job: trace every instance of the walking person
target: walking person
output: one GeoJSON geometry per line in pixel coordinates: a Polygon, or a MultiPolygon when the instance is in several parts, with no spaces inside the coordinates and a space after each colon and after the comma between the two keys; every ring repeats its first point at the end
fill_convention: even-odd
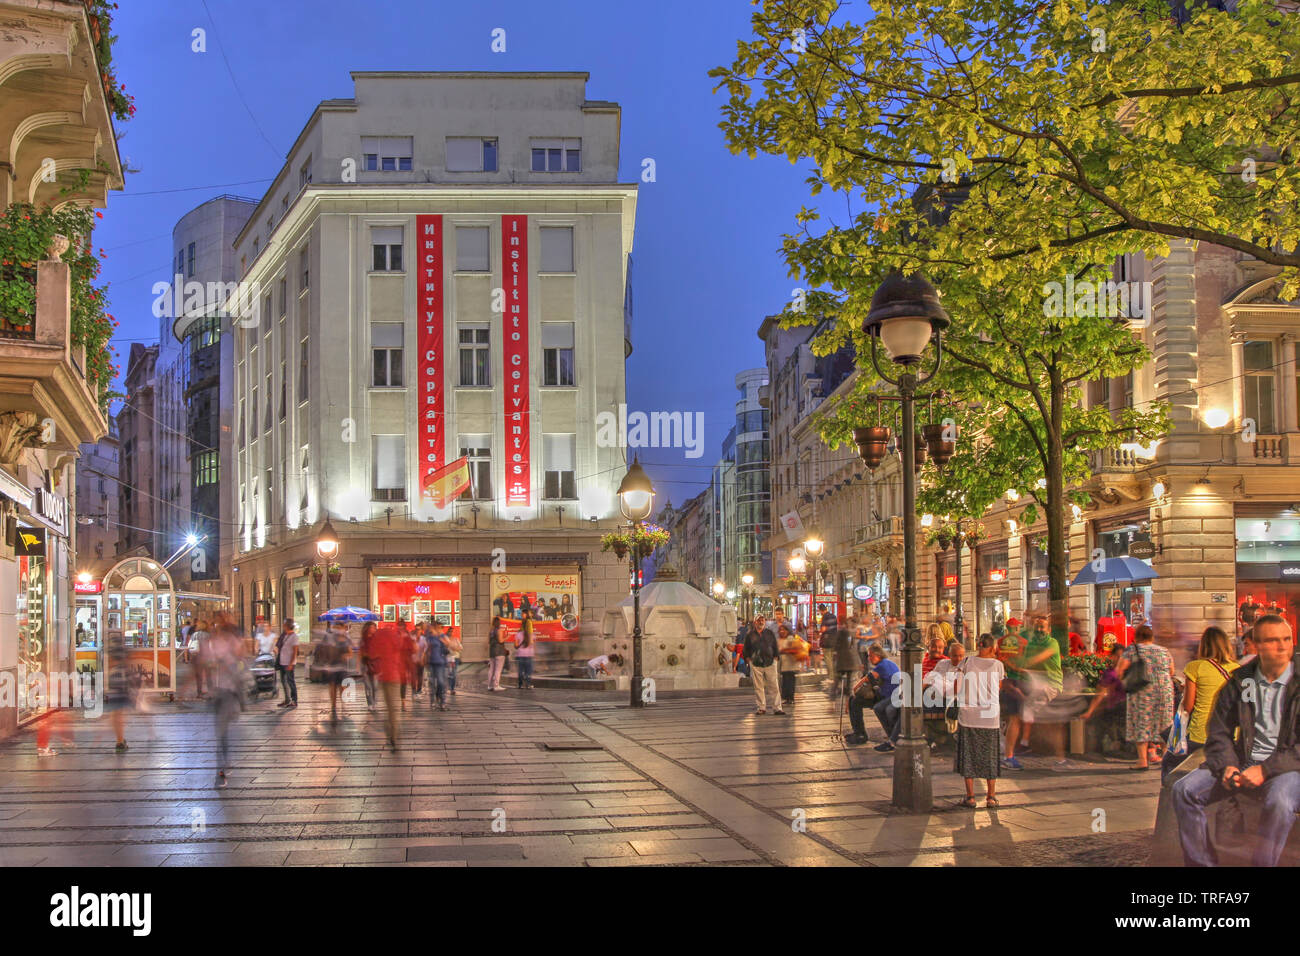
{"type": "Polygon", "coordinates": [[[1204,765],[1176,782],[1171,793],[1185,862],[1190,866],[1217,866],[1217,861],[1209,844],[1206,810],[1209,804],[1237,794],[1260,797],[1263,804],[1252,862],[1254,866],[1277,866],[1300,808],[1300,681],[1294,680],[1294,639],[1289,624],[1281,616],[1266,614],[1253,621],[1253,635],[1258,657],[1234,671],[1220,689],[1207,729],[1204,765]]]}
{"type": "Polygon", "coordinates": [[[347,636],[346,625],[339,623],[330,626],[326,631],[325,640],[318,652],[325,649],[325,674],[330,696],[331,722],[337,722],[338,718],[337,711],[338,703],[342,695],[343,682],[347,671],[347,661],[351,654],[351,644],[347,636]]]}
{"type": "Polygon", "coordinates": [[[437,710],[446,711],[448,661],[451,656],[442,631],[442,624],[435,622],[431,627],[425,641],[425,661],[429,671],[429,697],[431,709],[436,704],[437,710]]]}
{"type": "Polygon", "coordinates": [[[218,766],[216,786],[221,789],[227,786],[227,770],[230,765],[229,748],[230,727],[244,707],[244,676],[242,642],[229,615],[223,613],[218,616],[215,631],[209,642],[209,685],[213,693],[213,704],[218,751],[218,766]]]}
{"type": "Polygon", "coordinates": [[[456,696],[457,674],[463,652],[463,644],[459,637],[455,636],[449,628],[444,634],[443,641],[447,651],[447,682],[450,696],[456,696]]]}
{"type": "Polygon", "coordinates": [[[408,684],[412,683],[417,654],[417,642],[413,632],[413,628],[408,624],[407,628],[401,631],[398,636],[401,658],[400,692],[401,708],[404,712],[406,708],[406,695],[408,684]]]}
{"type": "Polygon", "coordinates": [[[396,627],[391,624],[384,624],[376,629],[371,641],[370,653],[374,663],[380,694],[383,698],[385,710],[385,725],[387,741],[394,754],[398,750],[399,718],[398,714],[399,686],[407,680],[409,664],[409,635],[399,634],[396,627]]]}
{"type": "Polygon", "coordinates": [[[525,611],[516,642],[517,689],[533,689],[532,680],[535,660],[536,646],[534,638],[534,631],[531,611],[525,611]]]}
{"type": "Polygon", "coordinates": [[[278,640],[276,652],[285,699],[278,707],[289,708],[296,708],[298,704],[295,669],[298,655],[299,641],[294,620],[285,619],[282,632],[278,640]]]}
{"type": "Polygon", "coordinates": [[[205,680],[207,668],[207,657],[210,634],[206,620],[201,619],[196,622],[192,633],[196,646],[195,652],[191,656],[191,668],[196,686],[196,698],[200,700],[205,699],[205,680]]]}
{"type": "Polygon", "coordinates": [[[785,715],[781,702],[777,666],[779,648],[776,634],[765,626],[766,619],[758,614],[753,625],[746,635],[743,655],[750,665],[757,706],[756,714],[761,715],[767,714],[767,699],[771,697],[774,715],[785,715]]]}
{"type": "Polygon", "coordinates": [[[495,616],[492,621],[489,637],[489,654],[487,684],[487,691],[501,691],[500,679],[508,651],[506,642],[507,630],[504,618],[495,616]]]}
{"type": "Polygon", "coordinates": [[[129,663],[123,635],[120,631],[110,631],[105,642],[105,662],[108,673],[105,690],[103,708],[109,715],[116,739],[116,752],[121,753],[129,750],[125,738],[125,712],[134,708],[137,682],[129,670],[129,663]]]}
{"type": "Polygon", "coordinates": [[[1147,683],[1135,690],[1130,683],[1127,696],[1125,738],[1136,746],[1138,762],[1129,769],[1146,770],[1152,765],[1149,759],[1149,747],[1164,740],[1163,735],[1172,723],[1174,700],[1173,686],[1174,666],[1172,658],[1167,649],[1154,643],[1154,632],[1148,625],[1142,624],[1135,629],[1135,643],[1125,650],[1117,672],[1121,680],[1138,661],[1142,662],[1147,683]]]}
{"type": "Polygon", "coordinates": [[[365,690],[368,711],[372,712],[376,710],[378,692],[376,680],[376,663],[373,650],[374,635],[377,627],[374,622],[366,622],[362,627],[359,644],[359,664],[360,676],[365,690]]]}
{"type": "Polygon", "coordinates": [[[424,686],[424,676],[426,665],[428,640],[433,633],[432,624],[426,624],[420,630],[418,635],[413,635],[415,645],[411,661],[412,700],[421,694],[424,686]]]}
{"type": "Polygon", "coordinates": [[[792,632],[788,624],[781,624],[778,629],[779,674],[781,702],[782,706],[793,706],[797,676],[806,657],[806,645],[798,635],[792,632]]]}
{"type": "MultiPolygon", "coordinates": [[[[1060,694],[1063,684],[1063,675],[1059,645],[1046,631],[1033,633],[1024,645],[1024,650],[1015,660],[1015,667],[1021,671],[1023,700],[1019,704],[1019,713],[1008,716],[1005,734],[1005,756],[1002,765],[1008,769],[1021,770],[1023,766],[1015,755],[1016,740],[1023,739],[1023,753],[1027,753],[1032,726],[1041,710],[1060,694]]],[[[1000,651],[1006,647],[1007,638],[1003,637],[999,645],[1000,651]]]]}
{"type": "MultiPolygon", "coordinates": [[[[1006,668],[996,655],[996,639],[986,632],[978,637],[976,657],[963,657],[956,666],[956,698],[958,706],[957,750],[953,769],[964,778],[966,794],[961,806],[975,808],[974,781],[977,777],[986,782],[986,808],[995,808],[999,805],[996,796],[996,781],[1002,771],[999,756],[1000,689],[1006,668]]],[[[954,646],[963,647],[955,641],[954,646]]]]}

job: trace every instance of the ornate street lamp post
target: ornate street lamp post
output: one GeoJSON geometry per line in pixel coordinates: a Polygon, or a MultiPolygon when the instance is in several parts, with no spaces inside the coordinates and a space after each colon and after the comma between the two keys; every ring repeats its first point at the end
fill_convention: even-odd
{"type": "Polygon", "coordinates": [[[896,387],[901,407],[899,446],[902,452],[904,545],[904,610],[905,618],[903,658],[904,683],[901,734],[895,753],[892,805],[913,812],[929,812],[933,804],[930,753],[924,737],[920,687],[923,649],[916,611],[917,539],[916,491],[916,457],[909,445],[917,441],[914,406],[918,387],[934,379],[942,363],[942,332],[951,322],[939,302],[937,290],[919,274],[907,276],[894,272],[878,287],[862,329],[871,337],[871,360],[880,379],[896,387]],[[877,341],[881,342],[897,370],[896,377],[889,377],[879,363],[877,341]],[[922,355],[933,340],[936,352],[933,370],[918,374],[922,355]]]}
{"type": "MultiPolygon", "coordinates": [[[[634,457],[634,462],[622,481],[617,492],[621,513],[633,526],[633,530],[651,514],[655,492],[651,481],[639,463],[639,459],[634,457]]],[[[630,551],[634,605],[633,660],[630,706],[636,708],[645,706],[642,698],[643,660],[639,597],[641,587],[640,546],[634,542],[630,551]]]]}
{"type": "Polygon", "coordinates": [[[742,594],[746,608],[746,620],[752,619],[754,610],[754,592],[753,585],[755,580],[753,574],[747,572],[740,577],[743,585],[742,594]]]}
{"type": "Polygon", "coordinates": [[[328,611],[331,607],[332,579],[329,569],[339,551],[339,541],[327,516],[317,537],[316,544],[316,550],[318,555],[324,563],[324,575],[326,579],[326,598],[324,610],[328,611]]]}

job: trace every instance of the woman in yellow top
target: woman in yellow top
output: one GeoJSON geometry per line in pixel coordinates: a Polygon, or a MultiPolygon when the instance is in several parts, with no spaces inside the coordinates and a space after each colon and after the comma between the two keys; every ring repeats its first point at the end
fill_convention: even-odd
{"type": "Polygon", "coordinates": [[[1203,747],[1206,741],[1208,721],[1220,688],[1227,682],[1229,675],[1240,666],[1234,658],[1232,644],[1225,632],[1217,626],[1209,626],[1201,637],[1196,658],[1186,665],[1184,673],[1187,679],[1181,708],[1190,714],[1188,734],[1188,754],[1203,747]]]}

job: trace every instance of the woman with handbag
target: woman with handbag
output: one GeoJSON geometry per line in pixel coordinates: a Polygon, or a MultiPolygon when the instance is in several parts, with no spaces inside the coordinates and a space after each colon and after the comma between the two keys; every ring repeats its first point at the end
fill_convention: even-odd
{"type": "Polygon", "coordinates": [[[1154,633],[1148,625],[1142,625],[1135,629],[1135,643],[1126,650],[1120,662],[1117,673],[1124,686],[1127,704],[1125,738],[1136,746],[1138,762],[1129,769],[1146,771],[1150,766],[1149,747],[1163,741],[1163,735],[1172,722],[1174,702],[1173,682],[1174,676],[1173,660],[1167,649],[1154,643],[1154,633]]]}
{"type": "Polygon", "coordinates": [[[957,749],[953,769],[964,778],[966,796],[961,805],[972,810],[978,804],[974,795],[974,780],[981,777],[986,783],[986,807],[995,808],[999,806],[995,793],[996,783],[1002,768],[999,749],[1000,689],[1005,676],[1005,666],[997,657],[997,639],[986,632],[977,639],[977,656],[962,658],[957,665],[954,699],[944,715],[950,722],[954,709],[957,723],[957,749]]]}

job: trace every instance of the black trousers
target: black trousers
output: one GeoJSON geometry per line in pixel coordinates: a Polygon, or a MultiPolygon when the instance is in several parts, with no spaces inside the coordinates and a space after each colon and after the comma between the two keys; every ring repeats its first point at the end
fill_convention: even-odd
{"type": "Polygon", "coordinates": [[[296,704],[298,699],[296,684],[295,668],[292,666],[281,666],[280,670],[281,682],[284,690],[285,700],[296,704]]]}
{"type": "Polygon", "coordinates": [[[782,700],[785,702],[792,702],[795,694],[797,671],[781,671],[779,674],[779,683],[782,700]]]}

